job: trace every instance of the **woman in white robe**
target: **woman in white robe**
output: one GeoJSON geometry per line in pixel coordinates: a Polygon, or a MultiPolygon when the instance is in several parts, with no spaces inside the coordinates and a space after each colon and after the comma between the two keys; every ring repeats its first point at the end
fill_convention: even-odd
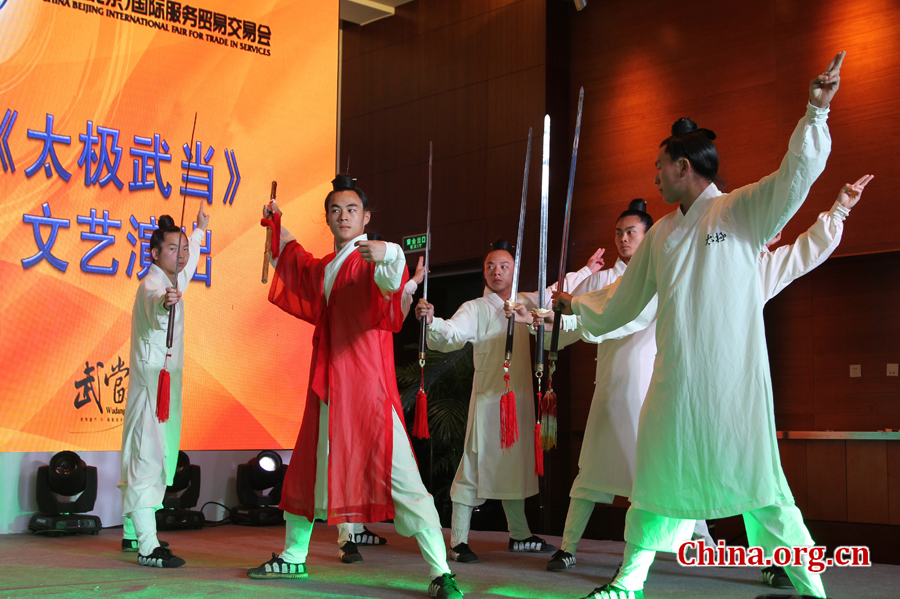
{"type": "Polygon", "coordinates": [[[122,444],[122,466],[119,487],[122,491],[123,514],[132,521],[138,541],[138,564],[153,567],[177,567],[185,563],[159,544],[156,534],[155,511],[161,508],[166,486],[172,484],[176,468],[180,444],[182,417],[182,374],[184,362],[184,303],[182,296],[195,272],[200,256],[200,248],[209,220],[201,201],[197,219],[197,227],[187,240],[177,227],[164,224],[173,222],[160,219],[160,228],[151,239],[151,255],[153,262],[137,290],[132,315],[130,361],[131,373],[124,418],[122,444]],[[165,363],[170,376],[169,419],[159,423],[156,412],[158,377],[165,363]],[[176,303],[172,347],[167,361],[166,341],[169,319],[169,307],[176,303]],[[177,292],[173,285],[177,271],[177,292]]]}
{"type": "MultiPolygon", "coordinates": [[[[644,240],[612,297],[596,302],[591,293],[572,299],[561,295],[560,305],[581,317],[583,326],[594,335],[606,334],[634,320],[658,292],[657,329],[658,352],[651,383],[640,417],[632,504],[626,517],[626,549],[623,566],[613,583],[595,589],[588,597],[606,599],[624,594],[639,599],[655,551],[672,551],[691,536],[695,520],[744,514],[750,544],[762,546],[770,556],[776,545],[813,545],[781,470],[776,439],[758,274],[760,250],[801,206],[813,182],[823,170],[831,146],[826,122],[829,104],[838,86],[843,52],[834,59],[826,72],[811,82],[809,106],[792,135],[788,151],[777,173],[728,194],[721,194],[713,183],[719,165],[714,148],[701,131],[674,136],[663,142],[658,153],[656,182],[666,203],[681,203],[681,208],[661,219],[644,240]]],[[[800,593],[825,597],[820,576],[799,565],[786,570],[800,593]]]]}
{"type": "MultiPolygon", "coordinates": [[[[502,499],[509,526],[511,551],[554,551],[555,547],[532,535],[524,513],[524,499],[538,493],[538,479],[535,473],[535,453],[532,433],[535,427],[534,398],[528,326],[516,325],[511,363],[509,387],[515,396],[519,440],[507,449],[501,449],[500,439],[501,419],[500,400],[505,388],[503,368],[507,327],[504,304],[511,292],[513,261],[508,242],[503,249],[495,249],[486,257],[484,273],[487,286],[483,297],[464,303],[451,319],[433,318],[433,306],[421,300],[416,309],[416,318],[427,316],[430,320],[427,338],[428,348],[446,353],[460,349],[467,343],[473,343],[475,371],[468,415],[464,452],[451,489],[453,507],[450,558],[462,562],[477,562],[477,556],[467,545],[472,510],[488,499],[502,499]]],[[[572,288],[601,266],[602,251],[597,251],[585,268],[566,276],[566,288],[572,288]]],[[[518,298],[530,308],[536,308],[537,293],[519,293],[518,298]]],[[[552,287],[547,290],[545,306],[549,306],[552,287]]]]}

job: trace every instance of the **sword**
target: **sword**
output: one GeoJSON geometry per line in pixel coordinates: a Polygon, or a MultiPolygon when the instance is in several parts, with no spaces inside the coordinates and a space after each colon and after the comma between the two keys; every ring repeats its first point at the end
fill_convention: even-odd
{"type": "MultiPolygon", "coordinates": [[[[430,438],[428,419],[427,395],[425,389],[424,367],[426,362],[426,352],[427,316],[422,316],[420,323],[419,351],[420,385],[416,399],[416,408],[414,424],[412,434],[419,438],[426,439],[430,438]]],[[[428,273],[430,258],[430,245],[431,237],[430,232],[432,184],[433,145],[430,141],[429,148],[429,165],[426,228],[426,242],[424,268],[425,266],[423,297],[427,304],[428,290],[428,273]]]]}
{"type": "MultiPolygon", "coordinates": [[[[547,251],[549,184],[550,123],[550,116],[545,114],[544,123],[541,183],[541,212],[538,279],[538,297],[537,308],[543,309],[545,300],[547,251]]],[[[544,331],[543,318],[537,329],[535,361],[535,375],[538,379],[538,393],[540,393],[541,378],[544,370],[543,357],[543,341],[544,331]]]]}
{"type": "MultiPolygon", "coordinates": [[[[426,234],[425,260],[424,262],[425,272],[423,284],[423,298],[427,303],[430,257],[430,244],[431,240],[430,229],[431,211],[432,183],[433,144],[430,141],[429,148],[428,192],[427,201],[426,234]]],[[[421,319],[419,346],[419,361],[420,367],[424,368],[426,352],[427,317],[423,316],[421,319]]]]}
{"type": "MultiPolygon", "coordinates": [[[[511,302],[516,303],[521,260],[523,236],[524,232],[530,163],[531,157],[532,135],[532,128],[529,128],[524,175],[523,187],[515,255],[513,278],[510,299],[511,302]]],[[[514,314],[508,318],[508,325],[505,352],[505,363],[508,365],[510,361],[513,348],[513,344],[515,323],[515,316],[514,314]]]]}
{"type": "MultiPolygon", "coordinates": [[[[559,277],[557,288],[560,292],[564,291],[566,260],[574,181],[581,126],[584,91],[582,86],[579,96],[578,108],[569,177],[562,243],[560,258],[559,277]]],[[[558,348],[562,314],[561,309],[555,307],[555,313],[550,345],[549,360],[554,364],[558,357],[558,348]]]]}

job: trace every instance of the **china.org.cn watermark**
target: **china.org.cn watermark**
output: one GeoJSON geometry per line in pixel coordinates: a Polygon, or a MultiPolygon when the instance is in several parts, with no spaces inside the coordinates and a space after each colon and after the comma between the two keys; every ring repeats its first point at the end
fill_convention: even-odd
{"type": "Polygon", "coordinates": [[[769,557],[762,547],[727,546],[721,539],[716,546],[709,546],[701,539],[686,542],[681,545],[677,553],[677,561],[684,566],[753,566],[763,568],[771,566],[787,567],[796,566],[803,566],[811,573],[820,573],[831,567],[869,567],[871,563],[869,548],[864,546],[841,546],[836,548],[832,557],[826,558],[827,549],[823,546],[812,546],[776,547],[769,557]]]}

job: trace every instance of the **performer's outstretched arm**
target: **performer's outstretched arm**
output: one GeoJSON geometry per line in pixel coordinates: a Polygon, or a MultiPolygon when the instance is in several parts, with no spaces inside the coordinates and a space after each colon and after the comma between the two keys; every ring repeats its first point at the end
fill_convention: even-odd
{"type": "Polygon", "coordinates": [[[846,184],[842,189],[835,203],[829,212],[821,213],[811,228],[800,235],[794,244],[780,247],[771,252],[765,251],[760,255],[759,273],[762,297],[764,302],[768,301],[794,280],[806,274],[824,262],[838,246],[842,236],[844,219],[849,215],[850,208],[858,202],[865,186],[874,176],[866,175],[853,184],[846,184]]]}

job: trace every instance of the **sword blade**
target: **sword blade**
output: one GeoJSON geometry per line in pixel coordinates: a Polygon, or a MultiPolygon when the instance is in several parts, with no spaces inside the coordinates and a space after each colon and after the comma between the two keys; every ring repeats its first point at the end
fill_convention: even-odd
{"type": "MultiPolygon", "coordinates": [[[[541,190],[541,214],[539,252],[537,303],[537,308],[543,308],[545,301],[547,250],[549,199],[550,119],[549,115],[545,115],[543,135],[541,190]]],[[[540,324],[537,330],[534,366],[536,375],[540,376],[543,371],[543,355],[544,325],[540,324]]],[[[540,380],[538,383],[540,392],[540,380]]]]}
{"type": "Polygon", "coordinates": [[[428,294],[428,287],[430,260],[430,253],[431,237],[430,230],[431,214],[432,192],[433,145],[431,141],[429,147],[428,189],[427,202],[426,233],[426,243],[424,267],[425,267],[423,297],[427,302],[428,294]]]}
{"type": "Polygon", "coordinates": [[[558,291],[566,291],[564,287],[568,240],[575,174],[580,135],[584,94],[583,86],[580,91],[578,105],[575,131],[567,192],[567,198],[565,212],[564,226],[560,259],[560,263],[558,287],[558,291]]]}
{"type": "Polygon", "coordinates": [[[539,247],[538,286],[538,308],[543,308],[545,299],[546,277],[547,247],[548,226],[549,180],[550,125],[550,115],[545,115],[544,122],[543,141],[541,191],[540,238],[539,247]]]}
{"type": "MultiPolygon", "coordinates": [[[[579,98],[574,139],[567,194],[560,260],[559,275],[557,289],[562,292],[568,291],[564,288],[569,230],[574,183],[574,181],[582,118],[584,91],[583,86],[580,91],[579,98]]],[[[549,358],[552,363],[558,359],[558,348],[562,314],[558,310],[555,315],[552,331],[549,358]]]]}
{"type": "Polygon", "coordinates": [[[532,128],[529,128],[524,174],[523,187],[515,252],[514,269],[512,287],[510,299],[514,302],[517,296],[522,251],[522,247],[526,210],[532,143],[532,128]]]}

